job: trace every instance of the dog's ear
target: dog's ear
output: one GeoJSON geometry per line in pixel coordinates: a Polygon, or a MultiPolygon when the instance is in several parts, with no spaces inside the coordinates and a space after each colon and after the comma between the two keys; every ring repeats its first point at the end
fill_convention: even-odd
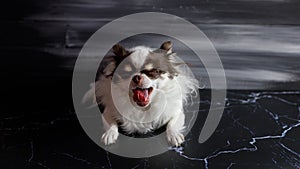
{"type": "Polygon", "coordinates": [[[115,54],[112,59],[114,60],[110,60],[110,61],[103,70],[103,72],[102,73],[107,76],[111,76],[114,72],[116,68],[123,60],[124,59],[129,55],[130,55],[131,52],[127,50],[122,46],[119,44],[115,44],[112,48],[112,52],[115,54]]]}
{"type": "Polygon", "coordinates": [[[172,53],[172,42],[171,41],[167,41],[163,43],[162,44],[160,47],[160,49],[167,51],[167,53],[172,53]]]}
{"type": "Polygon", "coordinates": [[[124,48],[124,47],[119,44],[117,44],[112,47],[113,51],[113,52],[116,56],[116,57],[121,59],[129,55],[130,53],[129,51],[124,48]]]}

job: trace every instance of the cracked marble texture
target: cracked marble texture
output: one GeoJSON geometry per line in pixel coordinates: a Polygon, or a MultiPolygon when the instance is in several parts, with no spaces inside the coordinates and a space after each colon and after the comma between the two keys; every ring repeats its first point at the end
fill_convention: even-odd
{"type": "Polygon", "coordinates": [[[22,168],[55,169],[73,168],[92,169],[108,169],[129,168],[133,169],[142,168],[173,168],[177,169],[182,168],[247,168],[288,169],[300,168],[300,92],[296,91],[228,91],[226,102],[226,107],[220,124],[217,129],[209,140],[202,144],[197,143],[197,139],[206,117],[210,102],[209,90],[203,90],[201,93],[201,106],[197,121],[186,138],[186,141],[182,147],[170,147],[166,153],[149,158],[133,159],[117,156],[108,152],[103,150],[90,140],[81,128],[72,109],[71,103],[65,105],[61,105],[60,111],[52,114],[48,112],[39,111],[45,107],[42,106],[31,112],[25,111],[17,114],[13,114],[8,112],[1,115],[0,124],[0,164],[1,168],[10,169],[22,168]]]}

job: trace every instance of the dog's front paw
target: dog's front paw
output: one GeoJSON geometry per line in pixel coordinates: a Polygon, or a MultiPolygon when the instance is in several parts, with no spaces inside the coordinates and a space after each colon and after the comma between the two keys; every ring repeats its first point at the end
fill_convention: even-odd
{"type": "Polygon", "coordinates": [[[179,146],[183,143],[185,139],[184,140],[184,135],[177,131],[171,130],[167,130],[167,139],[169,143],[173,146],[179,147],[177,146],[179,146]]]}
{"type": "Polygon", "coordinates": [[[101,139],[104,144],[107,145],[115,143],[117,139],[119,134],[117,129],[116,129],[112,127],[103,134],[101,139]]]}

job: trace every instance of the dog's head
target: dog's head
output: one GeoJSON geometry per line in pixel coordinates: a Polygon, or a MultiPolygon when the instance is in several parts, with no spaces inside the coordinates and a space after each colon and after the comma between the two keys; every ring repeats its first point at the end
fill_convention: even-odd
{"type": "Polygon", "coordinates": [[[115,62],[109,71],[109,69],[105,70],[109,72],[114,76],[113,83],[118,85],[123,91],[129,91],[129,96],[130,100],[134,106],[139,107],[146,107],[153,102],[153,97],[161,90],[166,90],[162,88],[165,88],[176,77],[178,73],[176,70],[172,61],[175,54],[172,51],[172,43],[169,41],[163,43],[159,49],[153,49],[146,47],[140,46],[129,49],[125,49],[125,48],[118,44],[113,47],[114,57],[115,62]]]}

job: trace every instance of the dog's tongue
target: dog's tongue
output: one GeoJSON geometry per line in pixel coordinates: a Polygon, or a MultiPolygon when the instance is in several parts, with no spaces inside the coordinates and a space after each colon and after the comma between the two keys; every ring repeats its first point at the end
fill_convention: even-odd
{"type": "Polygon", "coordinates": [[[147,102],[148,100],[148,89],[136,89],[133,91],[134,93],[133,97],[134,101],[139,102],[147,102]]]}

